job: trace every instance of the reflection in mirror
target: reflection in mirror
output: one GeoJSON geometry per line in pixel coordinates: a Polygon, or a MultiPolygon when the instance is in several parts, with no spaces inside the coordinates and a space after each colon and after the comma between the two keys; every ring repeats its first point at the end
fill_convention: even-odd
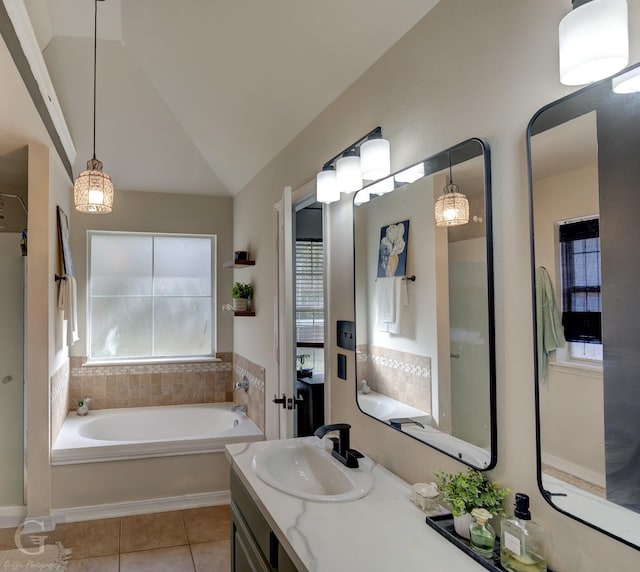
{"type": "Polygon", "coordinates": [[[493,304],[489,176],[489,151],[479,139],[472,139],[405,169],[387,180],[372,185],[354,199],[354,239],[358,405],[362,412],[479,470],[495,466],[496,454],[494,358],[493,349],[493,304]],[[453,181],[469,201],[469,222],[458,226],[439,227],[435,225],[434,208],[437,199],[450,182],[449,160],[453,181]]]}
{"type": "Polygon", "coordinates": [[[636,548],[640,548],[640,385],[640,346],[637,333],[640,312],[637,300],[640,278],[637,262],[637,246],[640,242],[638,181],[640,177],[640,132],[635,127],[640,119],[640,93],[622,94],[612,92],[612,80],[604,80],[545,107],[533,117],[529,127],[530,176],[532,227],[532,252],[537,371],[536,396],[539,431],[538,450],[539,484],[544,495],[554,507],[636,548]]]}

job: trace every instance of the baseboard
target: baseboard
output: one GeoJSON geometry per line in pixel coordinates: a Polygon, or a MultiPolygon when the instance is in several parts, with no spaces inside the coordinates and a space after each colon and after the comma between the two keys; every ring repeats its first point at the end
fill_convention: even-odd
{"type": "Polygon", "coordinates": [[[549,466],[574,476],[582,480],[600,487],[605,488],[606,484],[605,476],[595,471],[591,470],[579,465],[549,454],[543,452],[542,457],[542,463],[549,466]]]}
{"type": "Polygon", "coordinates": [[[126,502],[86,506],[72,507],[60,509],[53,509],[51,513],[57,523],[70,522],[76,522],[108,518],[114,518],[135,515],[203,507],[218,505],[229,504],[231,497],[229,490],[215,492],[191,494],[173,497],[167,497],[126,502]]]}
{"type": "Polygon", "coordinates": [[[24,522],[26,515],[26,506],[4,506],[0,508],[0,528],[14,528],[20,525],[24,522]]]}

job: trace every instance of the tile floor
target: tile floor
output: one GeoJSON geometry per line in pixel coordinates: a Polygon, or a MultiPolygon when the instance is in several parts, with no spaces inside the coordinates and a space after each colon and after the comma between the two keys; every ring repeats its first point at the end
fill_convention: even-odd
{"type": "MultiPolygon", "coordinates": [[[[61,541],[65,547],[72,549],[71,559],[66,567],[68,572],[228,572],[230,568],[230,507],[225,505],[100,520],[59,524],[46,542],[61,541]]],[[[0,548],[13,548],[11,530],[2,528],[0,535],[0,548]]]]}

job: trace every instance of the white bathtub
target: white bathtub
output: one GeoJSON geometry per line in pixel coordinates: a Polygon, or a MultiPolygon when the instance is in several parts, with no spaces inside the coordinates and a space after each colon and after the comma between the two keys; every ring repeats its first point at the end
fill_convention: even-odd
{"type": "Polygon", "coordinates": [[[51,456],[51,465],[62,465],[217,452],[223,452],[225,444],[260,440],[264,438],[263,433],[246,415],[231,411],[232,403],[184,405],[94,410],[84,417],[78,416],[73,412],[69,413],[53,446],[51,456]]]}

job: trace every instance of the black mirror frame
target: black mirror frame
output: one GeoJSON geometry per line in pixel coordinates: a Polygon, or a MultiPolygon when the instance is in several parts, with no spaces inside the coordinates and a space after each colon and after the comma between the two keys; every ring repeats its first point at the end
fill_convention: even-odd
{"type": "MultiPolygon", "coordinates": [[[[486,467],[477,467],[439,448],[408,433],[400,432],[404,435],[445,455],[465,465],[482,472],[495,468],[498,459],[496,366],[495,347],[495,312],[494,289],[493,232],[492,200],[491,187],[491,161],[489,145],[481,138],[470,138],[455,145],[399,170],[385,178],[391,177],[423,162],[425,172],[422,179],[449,167],[449,153],[453,157],[453,165],[483,155],[483,175],[486,236],[487,292],[488,328],[489,374],[490,441],[491,445],[490,461],[486,467]],[[459,150],[470,143],[474,143],[480,146],[481,152],[460,154],[459,150]],[[458,156],[454,155],[458,150],[458,156]]],[[[354,395],[358,409],[364,414],[395,431],[389,424],[363,411],[358,402],[357,395],[357,384],[354,384],[354,395]]],[[[356,283],[354,279],[353,303],[355,316],[356,298],[356,283]]],[[[353,258],[355,266],[356,256],[354,239],[353,244],[353,258]]],[[[411,183],[403,183],[395,187],[395,191],[411,183]]],[[[379,181],[375,181],[363,188],[375,185],[379,181]]],[[[352,204],[352,212],[358,207],[352,204]]],[[[355,237],[355,220],[353,216],[354,232],[355,237]]]]}

